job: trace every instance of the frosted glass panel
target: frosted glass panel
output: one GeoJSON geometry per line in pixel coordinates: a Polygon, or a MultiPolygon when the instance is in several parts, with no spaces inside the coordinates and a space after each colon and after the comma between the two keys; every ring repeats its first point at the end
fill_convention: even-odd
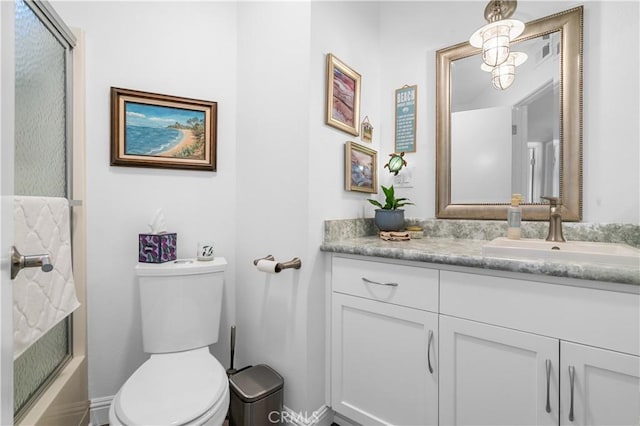
{"type": "Polygon", "coordinates": [[[48,379],[62,361],[66,358],[68,351],[68,326],[67,321],[63,321],[52,329],[29,348],[14,362],[14,412],[16,412],[26,404],[29,400],[39,389],[41,384],[48,379]]]}
{"type": "Polygon", "coordinates": [[[18,0],[16,4],[15,36],[16,85],[15,92],[16,105],[15,142],[15,195],[66,196],[66,155],[65,72],[65,48],[22,0],[18,0]]]}
{"type": "MultiPolygon", "coordinates": [[[[66,82],[66,45],[61,44],[57,39],[23,0],[16,0],[15,5],[15,105],[15,195],[67,197],[66,82]]],[[[71,322],[69,316],[35,343],[14,362],[14,413],[28,405],[47,379],[55,375],[56,370],[70,356],[69,337],[71,322]]]]}

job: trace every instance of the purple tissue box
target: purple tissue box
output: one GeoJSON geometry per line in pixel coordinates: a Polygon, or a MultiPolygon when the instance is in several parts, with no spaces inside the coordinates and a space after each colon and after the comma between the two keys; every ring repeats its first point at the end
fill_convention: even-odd
{"type": "Polygon", "coordinates": [[[177,234],[175,233],[166,233],[164,234],[139,234],[139,262],[150,263],[163,263],[169,261],[176,260],[177,234]]]}

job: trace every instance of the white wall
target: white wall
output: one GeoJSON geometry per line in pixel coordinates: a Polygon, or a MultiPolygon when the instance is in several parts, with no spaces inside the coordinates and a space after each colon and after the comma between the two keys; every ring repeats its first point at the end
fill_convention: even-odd
{"type": "Polygon", "coordinates": [[[338,218],[373,217],[374,207],[365,200],[371,196],[379,198],[381,194],[367,194],[345,191],[344,145],[349,140],[378,151],[378,170],[381,184],[388,184],[380,171],[386,160],[386,154],[380,150],[381,143],[380,76],[380,51],[379,2],[311,2],[311,13],[310,101],[308,111],[310,130],[308,142],[309,168],[309,225],[306,231],[309,235],[309,250],[317,260],[314,267],[308,308],[314,315],[310,320],[309,334],[314,336],[315,345],[309,355],[315,359],[309,366],[315,368],[314,381],[306,384],[307,388],[318,397],[323,396],[325,375],[324,364],[325,347],[324,336],[325,256],[317,250],[323,239],[324,220],[338,218]],[[367,115],[374,128],[372,142],[363,142],[358,138],[325,124],[326,108],[326,57],[327,53],[332,53],[361,75],[361,119],[367,115]]]}
{"type": "Polygon", "coordinates": [[[225,291],[225,318],[221,329],[220,342],[213,349],[221,361],[228,362],[228,330],[234,309],[236,182],[236,46],[235,5],[229,3],[195,2],[186,7],[179,2],[92,2],[89,8],[84,2],[57,2],[53,5],[67,24],[84,29],[86,33],[86,57],[87,201],[87,265],[89,384],[90,399],[112,396],[129,376],[148,357],[142,352],[138,291],[133,269],[137,261],[137,233],[148,231],[146,225],[157,208],[163,208],[169,230],[178,233],[178,257],[194,257],[198,238],[211,238],[216,244],[216,253],[226,257],[229,263],[225,291]],[[110,127],[109,90],[111,86],[213,101],[218,101],[218,134],[217,173],[205,172],[115,167],[109,165],[110,127]]]}
{"type": "Polygon", "coordinates": [[[314,206],[311,212],[315,217],[316,232],[321,232],[322,221],[326,219],[339,219],[359,217],[373,217],[374,207],[365,200],[370,197],[381,197],[381,192],[377,195],[345,191],[344,160],[344,146],[347,141],[355,142],[378,151],[379,183],[387,185],[387,174],[379,171],[388,160],[387,152],[380,150],[382,139],[381,129],[385,124],[381,119],[380,73],[381,63],[380,51],[379,2],[312,2],[312,40],[311,77],[312,99],[309,118],[312,128],[310,144],[312,156],[312,177],[311,181],[314,206]],[[333,54],[361,75],[361,120],[367,115],[374,128],[372,142],[363,142],[359,138],[324,124],[326,113],[326,56],[329,52],[333,54]]]}
{"type": "Polygon", "coordinates": [[[316,410],[324,405],[324,320],[324,256],[317,250],[322,240],[324,219],[336,214],[345,217],[361,216],[366,195],[344,192],[344,143],[356,139],[345,133],[324,125],[326,68],[326,53],[333,53],[363,75],[362,104],[368,107],[361,112],[375,122],[378,116],[379,58],[377,53],[378,19],[377,8],[374,4],[305,2],[291,3],[239,3],[238,8],[238,105],[238,275],[238,366],[266,362],[284,375],[285,383],[284,404],[295,411],[316,410]],[[304,265],[300,271],[285,271],[278,275],[266,275],[254,270],[251,260],[271,253],[283,261],[299,255],[304,265]]]}
{"type": "MultiPolygon", "coordinates": [[[[417,204],[406,209],[408,217],[429,218],[435,214],[435,50],[464,40],[481,24],[485,2],[172,2],[91,2],[55,2],[54,6],[67,23],[87,31],[87,171],[90,397],[111,396],[146,357],[142,352],[137,290],[133,269],[136,261],[137,237],[156,208],[163,207],[171,230],[178,232],[180,256],[192,256],[197,239],[204,234],[216,240],[218,253],[228,258],[226,317],[214,354],[228,366],[228,329],[235,305],[238,330],[237,367],[264,361],[285,376],[285,404],[294,411],[319,409],[324,400],[324,263],[319,248],[325,219],[371,217],[374,213],[364,194],[344,191],[344,142],[360,140],[324,124],[326,55],[331,52],[362,74],[362,116],[368,115],[375,131],[371,146],[379,152],[380,184],[390,184],[390,175],[382,168],[393,149],[394,91],[405,84],[418,84],[417,153],[406,156],[413,171],[413,187],[400,192],[417,204]],[[109,90],[113,86],[219,101],[218,173],[109,167],[109,90]],[[285,260],[299,255],[304,268],[275,275],[257,273],[251,260],[269,254],[285,260]],[[232,295],[237,284],[237,305],[232,295]]],[[[638,3],[585,3],[585,99],[584,178],[585,221],[638,223],[638,60],[620,40],[638,41],[638,3]]],[[[519,2],[516,16],[526,21],[576,6],[578,2],[519,2]]]]}
{"type": "Polygon", "coordinates": [[[461,204],[468,203],[498,203],[504,200],[510,200],[512,191],[511,173],[512,153],[512,138],[510,126],[504,126],[504,122],[510,122],[512,114],[510,106],[504,106],[451,113],[451,134],[456,136],[457,140],[473,141],[469,144],[451,144],[451,168],[452,172],[451,187],[451,199],[453,203],[461,204]]]}
{"type": "Polygon", "coordinates": [[[238,214],[236,218],[237,252],[237,295],[239,303],[237,313],[237,367],[266,363],[283,375],[285,382],[284,405],[297,410],[310,406],[317,409],[319,404],[310,404],[307,393],[308,339],[315,337],[307,334],[309,315],[307,311],[310,274],[313,268],[313,259],[308,249],[308,159],[309,49],[310,7],[308,3],[261,3],[243,2],[238,4],[238,61],[237,200],[238,214]],[[253,267],[252,260],[271,254],[279,261],[287,261],[297,256],[302,259],[302,269],[285,271],[275,276],[259,272],[253,267]]]}

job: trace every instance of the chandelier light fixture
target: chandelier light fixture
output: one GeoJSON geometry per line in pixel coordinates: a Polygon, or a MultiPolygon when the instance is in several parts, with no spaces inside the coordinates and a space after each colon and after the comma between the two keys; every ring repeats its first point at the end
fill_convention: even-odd
{"type": "Polygon", "coordinates": [[[524,32],[524,23],[518,20],[513,19],[509,19],[515,11],[517,6],[517,0],[491,0],[485,8],[484,16],[488,23],[484,26],[472,34],[469,41],[471,45],[478,48],[482,48],[482,56],[484,64],[490,67],[496,67],[504,63],[509,58],[510,48],[510,42],[524,32]]]}
{"type": "Polygon", "coordinates": [[[482,70],[492,73],[492,83],[493,87],[499,90],[505,90],[511,86],[515,79],[515,68],[523,63],[527,60],[528,55],[522,52],[510,52],[506,61],[495,67],[490,67],[485,64],[480,65],[482,70]]]}

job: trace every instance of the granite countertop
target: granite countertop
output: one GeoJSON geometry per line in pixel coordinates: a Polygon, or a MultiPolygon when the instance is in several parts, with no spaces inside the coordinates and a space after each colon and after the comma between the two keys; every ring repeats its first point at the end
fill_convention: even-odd
{"type": "MultiPolygon", "coordinates": [[[[635,267],[612,265],[531,259],[511,259],[482,256],[482,247],[489,239],[464,238],[445,236],[427,236],[421,239],[413,239],[409,241],[385,241],[374,235],[356,235],[369,233],[370,230],[355,232],[345,232],[344,223],[340,224],[343,238],[327,238],[328,234],[336,232],[335,227],[329,230],[325,222],[325,239],[320,250],[327,252],[379,257],[469,267],[578,279],[640,285],[640,264],[635,267]]],[[[425,235],[429,231],[425,226],[425,235]]],[[[363,224],[357,224],[361,229],[363,224]]]]}

